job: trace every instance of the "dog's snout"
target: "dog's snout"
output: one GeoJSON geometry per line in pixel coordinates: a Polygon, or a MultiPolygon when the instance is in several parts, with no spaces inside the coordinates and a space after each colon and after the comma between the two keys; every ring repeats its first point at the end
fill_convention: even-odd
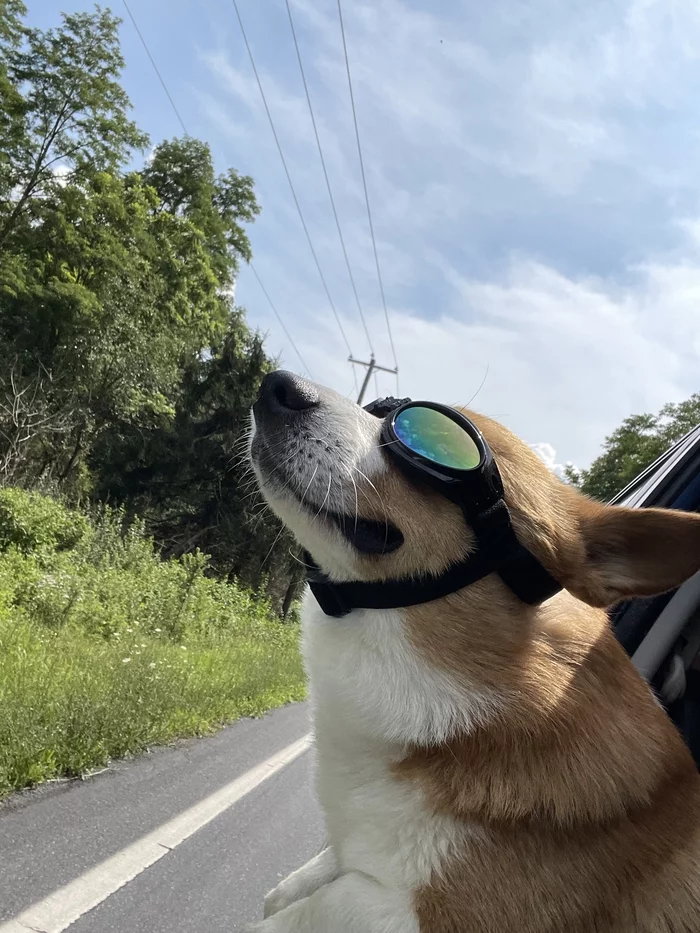
{"type": "Polygon", "coordinates": [[[320,400],[317,388],[311,383],[301,377],[287,371],[276,371],[265,377],[262,384],[258,402],[258,406],[270,413],[280,416],[291,416],[297,413],[318,407],[320,400]]]}

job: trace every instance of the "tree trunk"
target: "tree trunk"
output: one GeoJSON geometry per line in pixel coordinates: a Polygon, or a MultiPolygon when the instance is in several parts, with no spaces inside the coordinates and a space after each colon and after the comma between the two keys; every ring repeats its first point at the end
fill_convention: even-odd
{"type": "Polygon", "coordinates": [[[70,458],[66,466],[59,476],[59,481],[65,481],[70,474],[82,450],[82,444],[83,428],[79,428],[78,434],[75,446],[70,458]]]}
{"type": "Polygon", "coordinates": [[[298,583],[295,581],[291,581],[288,586],[283,599],[281,611],[281,615],[283,620],[287,619],[290,610],[293,602],[296,597],[298,589],[298,583]]]}

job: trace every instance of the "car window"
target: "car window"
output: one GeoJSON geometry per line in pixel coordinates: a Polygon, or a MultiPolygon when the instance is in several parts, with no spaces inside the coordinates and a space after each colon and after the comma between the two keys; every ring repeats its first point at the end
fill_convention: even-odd
{"type": "Polygon", "coordinates": [[[664,507],[680,507],[674,503],[684,490],[686,484],[694,478],[692,470],[686,475],[685,480],[675,488],[668,487],[668,481],[679,475],[693,461],[700,448],[700,426],[697,426],[666,451],[610,501],[611,504],[633,507],[657,506],[664,507]]]}
{"type": "MultiPolygon", "coordinates": [[[[610,615],[615,634],[649,684],[679,730],[700,769],[700,669],[697,665],[700,657],[700,573],[672,592],[648,599],[631,600],[614,608],[610,615]]],[[[700,512],[700,426],[671,448],[612,500],[614,504],[636,507],[668,507],[700,512]]]]}
{"type": "MultiPolygon", "coordinates": [[[[633,507],[666,507],[694,511],[700,511],[700,425],[667,451],[638,477],[611,500],[611,504],[633,507]]],[[[675,591],[655,597],[627,601],[613,608],[610,614],[612,624],[618,638],[631,656],[637,650],[656,620],[674,595],[675,591]]]]}

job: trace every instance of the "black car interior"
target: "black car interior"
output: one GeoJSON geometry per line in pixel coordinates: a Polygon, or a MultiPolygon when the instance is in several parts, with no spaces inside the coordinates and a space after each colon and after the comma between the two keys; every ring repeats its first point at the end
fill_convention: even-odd
{"type": "MultiPolygon", "coordinates": [[[[666,626],[666,641],[671,632],[672,642],[668,650],[650,670],[643,670],[658,698],[683,736],[700,770],[700,582],[694,578],[685,584],[685,602],[677,596],[682,588],[656,597],[623,603],[613,609],[611,619],[616,635],[631,657],[636,660],[650,644],[656,636],[658,645],[665,645],[664,632],[654,630],[666,626]],[[674,607],[683,603],[682,615],[673,620],[674,607]],[[674,620],[679,630],[675,633],[674,620]]],[[[642,503],[646,506],[664,506],[700,513],[700,450],[680,463],[677,469],[670,472],[664,483],[642,503]]],[[[625,503],[624,492],[613,501],[625,503]]]]}

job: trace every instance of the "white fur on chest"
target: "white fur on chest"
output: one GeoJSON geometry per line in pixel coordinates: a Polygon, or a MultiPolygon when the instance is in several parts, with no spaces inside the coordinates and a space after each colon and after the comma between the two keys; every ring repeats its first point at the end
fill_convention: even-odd
{"type": "Polygon", "coordinates": [[[307,590],[303,607],[303,655],[310,683],[313,712],[338,723],[343,720],[351,733],[401,746],[439,744],[458,734],[470,733],[476,725],[487,722],[499,704],[496,696],[450,679],[448,674],[431,666],[418,655],[406,636],[401,610],[356,610],[341,619],[328,617],[321,611],[312,595],[307,590]]]}
{"type": "Polygon", "coordinates": [[[326,818],[331,843],[343,871],[359,871],[390,887],[407,890],[426,884],[450,852],[462,847],[473,831],[465,825],[431,811],[419,787],[394,777],[391,764],[400,761],[409,746],[439,744],[458,732],[465,733],[489,716],[496,704],[495,698],[469,690],[419,659],[406,638],[400,611],[357,611],[342,619],[326,618],[308,593],[304,608],[303,651],[310,683],[317,751],[317,790],[326,818]]]}

